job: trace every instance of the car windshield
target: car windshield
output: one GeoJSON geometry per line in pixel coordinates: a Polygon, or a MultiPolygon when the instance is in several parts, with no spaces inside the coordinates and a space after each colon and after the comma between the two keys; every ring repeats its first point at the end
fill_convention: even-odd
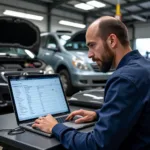
{"type": "Polygon", "coordinates": [[[88,51],[88,48],[86,44],[85,33],[85,31],[83,31],[75,33],[69,41],[67,41],[67,42],[64,46],[66,50],[73,51],[88,51]]]}
{"type": "Polygon", "coordinates": [[[85,41],[80,41],[82,42],[78,41],[80,42],[69,42],[65,45],[65,49],[72,51],[88,51],[88,48],[85,41]]]}
{"type": "Polygon", "coordinates": [[[7,56],[11,57],[9,56],[14,57],[22,57],[29,58],[33,58],[36,56],[30,51],[25,49],[19,48],[12,48],[4,47],[0,47],[0,56],[6,56],[7,58],[7,56]]]}

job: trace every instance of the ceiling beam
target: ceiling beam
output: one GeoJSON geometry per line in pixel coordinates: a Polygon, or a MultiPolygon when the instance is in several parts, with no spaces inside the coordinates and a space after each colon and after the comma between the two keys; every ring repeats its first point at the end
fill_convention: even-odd
{"type": "Polygon", "coordinates": [[[70,1],[72,0],[55,0],[50,6],[51,8],[55,8],[70,1]]]}
{"type": "Polygon", "coordinates": [[[45,6],[47,7],[47,3],[40,0],[20,0],[23,1],[31,3],[40,5],[45,6]]]}
{"type": "Polygon", "coordinates": [[[53,3],[53,0],[39,0],[46,3],[53,3]]]}
{"type": "MultiPolygon", "coordinates": [[[[124,21],[125,24],[130,25],[137,23],[144,24],[145,24],[145,22],[140,21],[135,19],[127,21],[124,21]]],[[[147,22],[146,23],[149,23],[150,23],[150,16],[148,17],[147,18],[147,22]]]]}
{"type": "MultiPolygon", "coordinates": [[[[145,8],[143,7],[138,4],[136,6],[143,10],[145,8]]],[[[124,0],[128,3],[132,2],[129,0],[128,0],[124,0]]]]}
{"type": "Polygon", "coordinates": [[[150,12],[150,9],[148,8],[146,8],[143,10],[132,12],[133,13],[129,14],[128,13],[123,15],[123,17],[126,16],[135,15],[139,15],[146,12],[150,12]]]}

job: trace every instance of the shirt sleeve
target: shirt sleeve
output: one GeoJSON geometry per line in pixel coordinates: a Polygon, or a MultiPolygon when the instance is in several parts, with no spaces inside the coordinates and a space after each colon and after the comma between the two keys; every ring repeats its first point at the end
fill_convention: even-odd
{"type": "Polygon", "coordinates": [[[96,109],[98,110],[95,110],[97,117],[96,115],[96,120],[100,119],[99,118],[99,113],[100,109],[96,109]]]}
{"type": "Polygon", "coordinates": [[[139,92],[133,82],[123,77],[116,77],[109,81],[109,86],[106,93],[105,98],[105,102],[102,107],[97,113],[98,113],[99,118],[92,132],[86,133],[79,132],[73,128],[69,128],[65,126],[62,124],[57,124],[52,130],[52,132],[57,138],[65,148],[72,150],[98,150],[96,149],[103,150],[117,150],[129,134],[131,130],[135,124],[141,113],[142,108],[142,103],[139,92]]]}

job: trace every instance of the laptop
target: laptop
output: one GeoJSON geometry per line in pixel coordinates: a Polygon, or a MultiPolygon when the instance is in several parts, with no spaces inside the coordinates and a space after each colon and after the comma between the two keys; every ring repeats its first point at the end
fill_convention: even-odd
{"type": "Polygon", "coordinates": [[[95,122],[76,124],[75,125],[74,120],[65,122],[65,118],[70,114],[70,109],[66,99],[62,85],[60,78],[58,74],[53,74],[51,75],[31,75],[25,76],[21,75],[19,76],[9,76],[8,79],[8,83],[10,91],[13,106],[15,113],[16,119],[19,126],[33,132],[50,137],[52,135],[41,131],[42,130],[36,128],[32,128],[32,125],[37,118],[50,114],[54,117],[55,117],[58,122],[63,124],[69,127],[72,127],[76,129],[81,129],[94,125],[95,122]]]}

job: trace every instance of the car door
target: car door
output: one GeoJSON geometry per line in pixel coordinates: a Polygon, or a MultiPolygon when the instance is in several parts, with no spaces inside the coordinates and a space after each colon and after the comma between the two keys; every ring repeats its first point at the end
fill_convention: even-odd
{"type": "Polygon", "coordinates": [[[58,44],[56,38],[55,40],[55,36],[51,35],[47,35],[46,37],[42,37],[41,42],[45,40],[47,42],[43,43],[42,50],[40,52],[40,58],[44,60],[47,64],[50,64],[54,69],[56,62],[55,63],[56,59],[56,58],[55,56],[58,51],[58,44]]]}

